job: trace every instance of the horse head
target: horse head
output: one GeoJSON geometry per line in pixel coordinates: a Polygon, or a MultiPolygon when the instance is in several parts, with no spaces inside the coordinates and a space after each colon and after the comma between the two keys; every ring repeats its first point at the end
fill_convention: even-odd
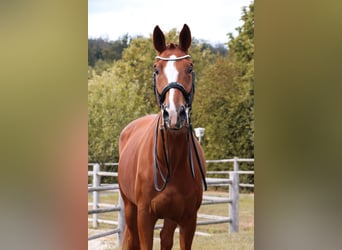
{"type": "Polygon", "coordinates": [[[158,53],[154,66],[153,81],[154,90],[157,98],[157,101],[162,113],[163,125],[167,128],[174,130],[180,130],[185,124],[189,124],[191,107],[195,88],[194,83],[194,76],[193,65],[188,54],[188,49],[191,44],[191,33],[189,28],[185,23],[179,35],[179,44],[170,43],[169,45],[166,45],[165,40],[165,36],[158,26],[155,27],[153,34],[153,44],[158,53]]]}

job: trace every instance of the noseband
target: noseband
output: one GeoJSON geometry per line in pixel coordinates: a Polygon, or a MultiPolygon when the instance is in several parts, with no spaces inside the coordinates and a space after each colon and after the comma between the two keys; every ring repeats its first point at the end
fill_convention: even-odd
{"type": "MultiPolygon", "coordinates": [[[[190,119],[190,113],[194,94],[195,90],[195,75],[193,70],[192,73],[192,86],[190,92],[186,92],[185,88],[178,82],[174,82],[168,83],[161,93],[159,93],[156,87],[156,72],[153,73],[153,86],[158,102],[158,103],[162,110],[165,108],[163,104],[166,94],[170,89],[175,88],[181,91],[184,97],[186,102],[187,116],[187,134],[186,138],[188,147],[188,152],[190,169],[194,179],[195,173],[193,163],[193,158],[192,154],[191,145],[192,143],[195,153],[202,179],[202,183],[205,191],[207,189],[207,185],[197,149],[195,144],[194,137],[192,131],[192,125],[190,119]]],[[[169,151],[166,150],[164,135],[164,125],[159,129],[159,123],[160,117],[158,117],[155,130],[154,147],[154,182],[155,190],[159,192],[165,189],[170,177],[170,160],[169,151]],[[158,130],[160,130],[162,139],[163,151],[163,155],[165,159],[167,171],[167,175],[164,176],[158,163],[157,150],[158,130]],[[159,175],[163,182],[161,187],[158,186],[157,173],[157,168],[159,172],[159,175]]],[[[188,58],[190,58],[190,55],[184,55],[184,56],[173,58],[166,58],[158,56],[155,58],[164,61],[176,61],[188,58]]]]}
{"type": "MultiPolygon", "coordinates": [[[[162,91],[162,93],[159,93],[156,86],[156,72],[153,73],[153,85],[154,91],[156,95],[159,106],[162,107],[165,99],[166,94],[170,89],[175,88],[181,91],[185,99],[186,103],[186,107],[191,108],[192,103],[195,90],[195,75],[194,71],[191,72],[192,76],[192,84],[190,92],[188,93],[185,89],[180,83],[176,82],[172,82],[167,84],[165,88],[162,91]]],[[[192,57],[189,55],[184,55],[184,56],[173,58],[168,58],[157,56],[156,55],[156,59],[157,59],[165,61],[176,61],[192,57]]]]}

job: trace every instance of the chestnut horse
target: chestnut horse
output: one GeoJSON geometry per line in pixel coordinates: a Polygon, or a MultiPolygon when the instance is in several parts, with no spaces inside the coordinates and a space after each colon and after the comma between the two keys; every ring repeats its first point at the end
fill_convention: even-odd
{"type": "Polygon", "coordinates": [[[188,55],[188,49],[191,44],[191,35],[189,27],[185,24],[179,36],[179,45],[173,44],[166,45],[163,33],[157,25],[153,33],[153,44],[158,53],[154,66],[153,83],[155,93],[160,110],[159,114],[146,116],[133,121],[125,127],[120,136],[119,145],[120,156],[119,160],[118,177],[119,185],[125,208],[124,210],[126,223],[123,240],[123,249],[152,249],[155,223],[160,218],[164,219],[163,227],[160,233],[161,243],[161,249],[171,249],[173,245],[173,235],[178,224],[180,231],[180,249],[191,249],[192,242],[196,226],[197,213],[202,201],[203,185],[206,190],[205,175],[205,160],[202,148],[193,135],[190,117],[191,106],[195,91],[193,66],[188,55]]]}

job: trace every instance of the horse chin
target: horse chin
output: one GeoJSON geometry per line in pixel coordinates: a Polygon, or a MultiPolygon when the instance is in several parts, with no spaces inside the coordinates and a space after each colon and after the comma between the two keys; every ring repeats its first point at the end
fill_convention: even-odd
{"type": "Polygon", "coordinates": [[[185,122],[171,126],[170,123],[166,122],[165,123],[164,125],[166,129],[173,132],[177,132],[182,131],[182,129],[186,127],[185,124],[185,122]]]}
{"type": "Polygon", "coordinates": [[[173,132],[177,132],[181,131],[183,127],[179,127],[181,128],[169,128],[169,130],[173,132]]]}

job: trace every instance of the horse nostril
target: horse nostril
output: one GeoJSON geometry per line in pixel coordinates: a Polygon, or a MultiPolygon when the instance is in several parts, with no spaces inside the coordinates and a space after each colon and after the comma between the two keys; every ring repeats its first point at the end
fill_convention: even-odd
{"type": "Polygon", "coordinates": [[[185,108],[184,106],[181,106],[179,114],[180,121],[182,122],[186,119],[186,115],[185,108]]]}
{"type": "Polygon", "coordinates": [[[163,111],[163,115],[162,113],[164,121],[168,121],[169,119],[169,114],[167,110],[165,108],[163,111]]]}

